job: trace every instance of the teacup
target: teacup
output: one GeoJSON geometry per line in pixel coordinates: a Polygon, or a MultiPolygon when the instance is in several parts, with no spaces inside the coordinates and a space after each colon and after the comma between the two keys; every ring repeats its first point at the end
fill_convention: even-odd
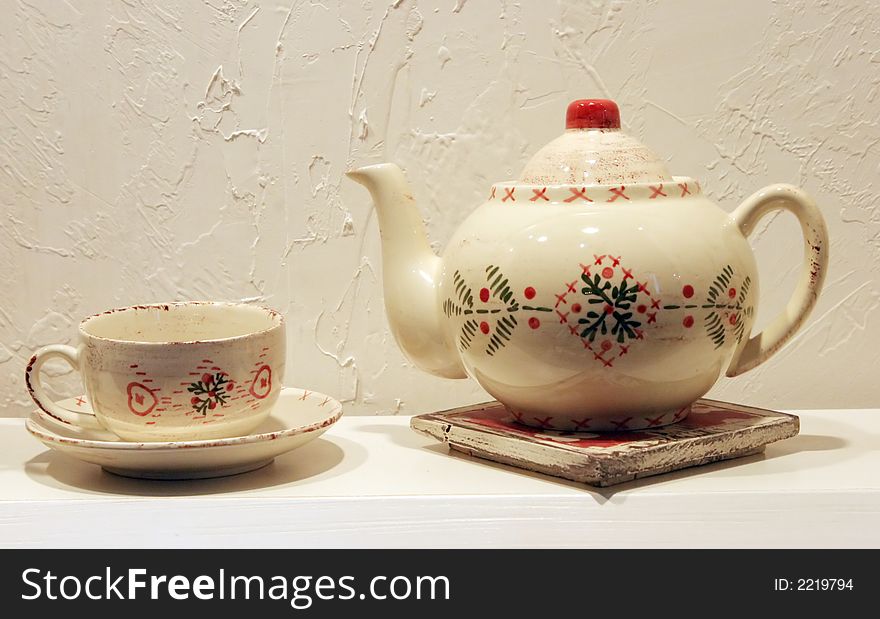
{"type": "Polygon", "coordinates": [[[58,345],[43,346],[31,359],[26,370],[25,380],[33,400],[45,413],[76,426],[105,429],[128,441],[166,441],[212,439],[244,435],[258,426],[269,414],[280,393],[285,363],[285,329],[282,315],[271,309],[244,304],[213,302],[186,302],[137,306],[110,310],[84,319],[79,326],[78,346],[58,345]],[[45,361],[55,357],[64,359],[80,372],[95,416],[77,413],[62,407],[49,398],[41,382],[40,370],[45,361]]]}

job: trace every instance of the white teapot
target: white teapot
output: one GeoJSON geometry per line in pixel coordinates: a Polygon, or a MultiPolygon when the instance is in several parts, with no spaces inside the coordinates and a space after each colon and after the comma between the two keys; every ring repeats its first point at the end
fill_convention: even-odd
{"type": "Polygon", "coordinates": [[[496,183],[452,237],[441,258],[431,251],[415,201],[402,172],[395,164],[375,164],[348,173],[351,178],[367,187],[375,201],[382,239],[384,295],[389,321],[397,342],[411,361],[423,370],[446,378],[472,377],[522,424],[558,430],[593,431],[631,430],[663,426],[685,418],[692,403],[708,391],[723,372],[732,377],[754,368],[775,353],[803,325],[821,290],[829,257],[826,224],[812,199],[799,188],[783,184],[767,186],[748,197],[730,216],[707,198],[694,178],[671,176],[660,158],[621,129],[617,104],[608,100],[577,100],[568,107],[565,133],[542,149],[529,161],[518,181],[496,183]],[[751,333],[759,291],[755,259],[746,238],[761,218],[781,208],[797,216],[804,236],[804,257],[798,284],[785,309],[760,334],[751,333]]]}

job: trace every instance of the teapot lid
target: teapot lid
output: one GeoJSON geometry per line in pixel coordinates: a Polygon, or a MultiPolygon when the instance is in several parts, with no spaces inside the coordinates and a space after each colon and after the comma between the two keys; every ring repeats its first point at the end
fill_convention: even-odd
{"type": "Polygon", "coordinates": [[[638,140],[621,130],[619,108],[615,102],[607,99],[582,99],[573,101],[568,107],[566,117],[566,129],[563,134],[540,149],[526,165],[519,179],[521,183],[539,185],[599,185],[670,181],[674,180],[662,160],[638,140]]]}

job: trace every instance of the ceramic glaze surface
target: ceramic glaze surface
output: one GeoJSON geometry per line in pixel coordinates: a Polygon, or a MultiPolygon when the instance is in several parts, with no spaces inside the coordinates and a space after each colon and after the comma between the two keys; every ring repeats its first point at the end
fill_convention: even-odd
{"type": "Polygon", "coordinates": [[[182,303],[122,308],[93,316],[81,322],[77,347],[54,345],[38,350],[27,367],[26,380],[36,403],[50,416],[95,429],[96,423],[124,439],[142,441],[194,440],[243,435],[259,425],[269,414],[280,393],[285,361],[284,323],[280,315],[270,309],[227,303],[182,303]],[[47,398],[39,374],[44,361],[54,356],[61,357],[82,373],[83,380],[95,417],[79,415],[47,398]]]}
{"type": "Polygon", "coordinates": [[[576,101],[569,108],[569,131],[533,156],[521,178],[542,179],[545,183],[497,183],[490,188],[487,201],[472,212],[450,239],[442,259],[431,254],[401,171],[391,163],[355,170],[350,176],[370,189],[378,210],[383,246],[386,306],[397,341],[413,362],[429,372],[448,377],[470,376],[508,408],[520,423],[561,430],[610,431],[662,426],[686,418],[690,405],[708,391],[724,371],[731,377],[755,367],[776,352],[799,328],[814,305],[821,288],[828,259],[828,242],[823,218],[809,196],[791,185],[772,185],[753,194],[730,216],[705,197],[696,179],[669,176],[657,156],[618,130],[614,103],[610,115],[599,116],[601,126],[572,128],[571,110],[584,102],[576,101]],[[804,244],[800,281],[786,309],[760,334],[752,334],[758,295],[757,267],[746,237],[762,217],[781,208],[794,214],[801,222],[804,244]]]}
{"type": "MultiPolygon", "coordinates": [[[[251,433],[219,439],[163,442],[127,442],[100,430],[87,429],[56,419],[39,410],[33,412],[26,423],[27,430],[48,447],[77,459],[102,466],[107,470],[121,475],[154,479],[186,479],[216,477],[241,473],[264,466],[278,456],[310,442],[327,430],[342,416],[342,405],[331,397],[309,390],[293,388],[279,389],[278,403],[251,433]]],[[[93,410],[87,395],[58,402],[59,406],[74,413],[89,414],[93,410]]]]}
{"type": "MultiPolygon", "coordinates": [[[[528,198],[545,189],[520,185],[497,185],[496,193],[512,188],[525,199],[520,205],[493,199],[478,208],[462,225],[445,251],[439,291],[445,313],[447,342],[458,350],[468,374],[527,423],[567,429],[611,430],[617,422],[632,428],[667,423],[713,385],[737,346],[751,329],[758,290],[755,264],[747,242],[728,217],[699,193],[694,180],[676,179],[689,185],[692,193],[663,207],[645,196],[618,204],[567,203],[555,195],[554,201],[530,202],[528,198]],[[503,227],[491,225],[498,220],[506,221],[503,227]]],[[[590,188],[594,196],[607,191],[603,188],[590,188]]]]}
{"type": "Polygon", "coordinates": [[[661,158],[635,138],[620,130],[619,108],[612,100],[578,100],[570,103],[566,116],[566,131],[538,151],[526,164],[519,178],[519,183],[544,185],[558,183],[589,185],[599,185],[612,182],[630,184],[641,182],[669,183],[673,180],[661,158]]]}

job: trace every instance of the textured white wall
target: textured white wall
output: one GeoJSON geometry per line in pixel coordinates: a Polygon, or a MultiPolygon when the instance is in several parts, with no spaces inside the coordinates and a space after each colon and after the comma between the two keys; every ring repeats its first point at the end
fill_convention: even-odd
{"type": "MultiPolygon", "coordinates": [[[[696,176],[727,211],[755,189],[774,180],[801,184],[817,198],[831,227],[833,264],[824,295],[808,326],[786,350],[758,370],[715,387],[718,397],[780,407],[876,406],[880,347],[877,278],[880,271],[880,128],[880,9],[858,0],[709,2],[698,0],[651,2],[337,1],[139,0],[0,0],[0,283],[6,295],[0,306],[0,414],[21,415],[31,407],[21,379],[25,359],[41,344],[72,341],[79,317],[108,307],[169,299],[256,299],[285,311],[289,322],[288,383],[312,387],[344,399],[349,413],[420,412],[486,398],[475,385],[424,376],[405,362],[389,334],[383,313],[377,224],[367,193],[341,176],[352,165],[392,159],[406,168],[438,247],[495,181],[515,176],[531,153],[560,132],[566,103],[573,98],[604,96],[619,101],[627,128],[668,158],[672,173],[696,176]]],[[[800,240],[793,222],[782,217],[756,240],[762,274],[761,324],[785,302],[800,261],[800,240]]],[[[74,375],[58,365],[58,392],[79,390],[74,375]]]]}

